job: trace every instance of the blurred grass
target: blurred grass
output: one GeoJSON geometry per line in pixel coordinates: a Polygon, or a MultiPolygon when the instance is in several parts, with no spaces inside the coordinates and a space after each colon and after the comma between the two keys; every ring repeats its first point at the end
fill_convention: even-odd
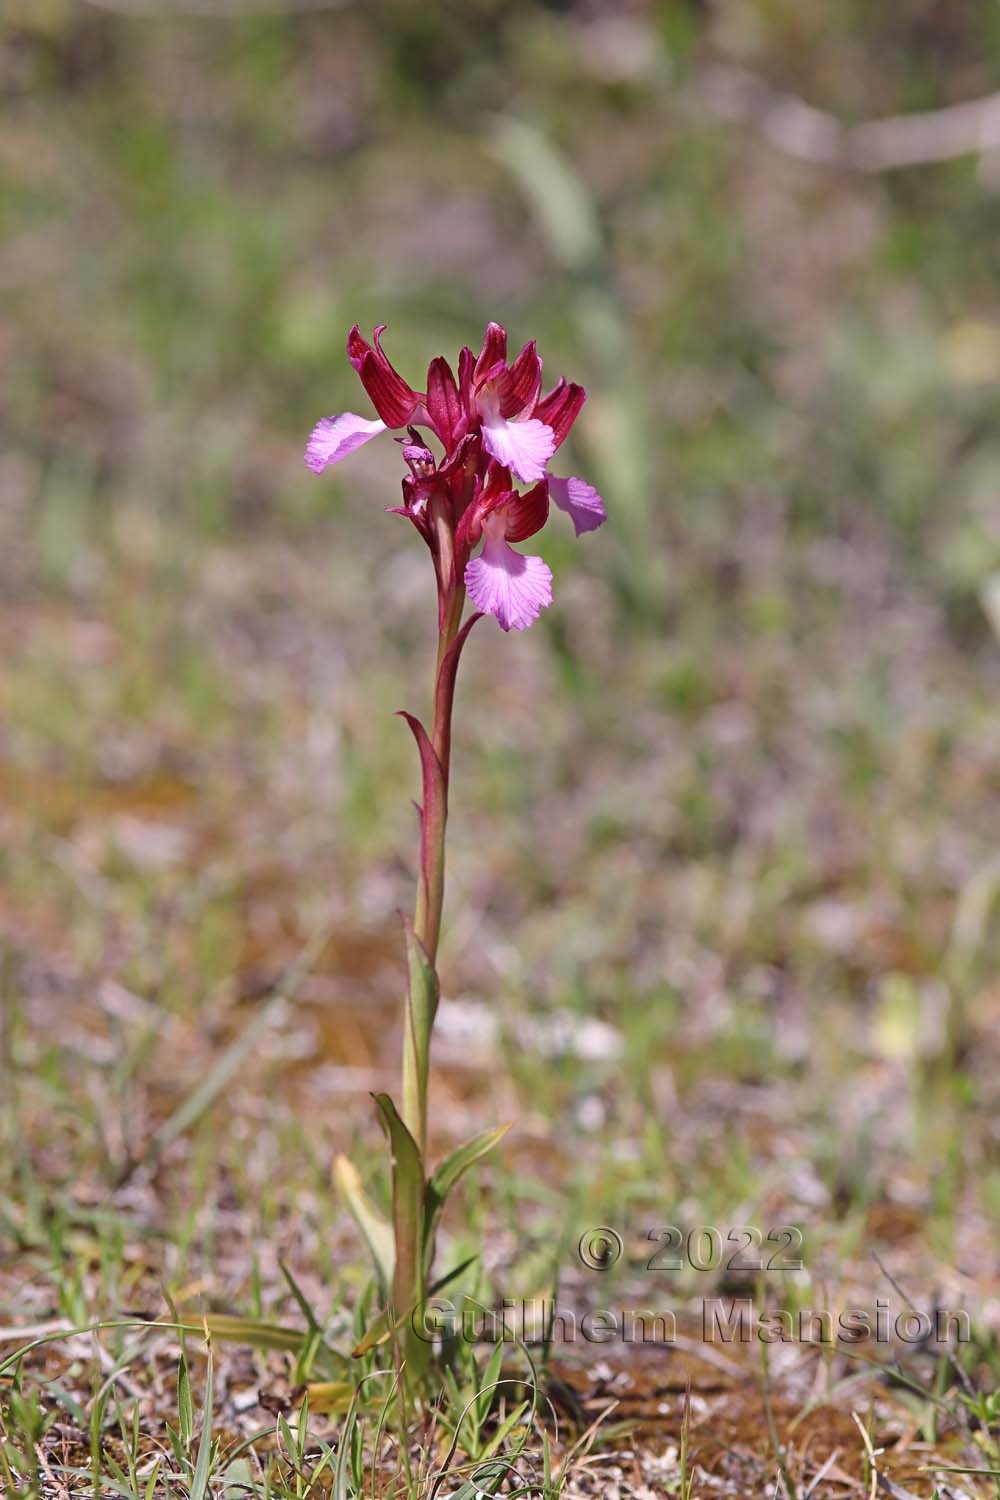
{"type": "Polygon", "coordinates": [[[318,484],[299,459],[315,418],[363,402],[342,352],[347,326],[388,320],[391,354],[411,377],[498,318],[591,392],[571,461],[601,482],[613,520],[579,547],[553,524],[540,543],[556,572],[556,606],[517,641],[478,626],[461,684],[445,992],[502,1019],[484,1063],[443,1034],[439,1100],[444,1138],[516,1112],[520,1132],[475,1214],[501,1238],[534,1196],[539,1254],[521,1265],[526,1290],[567,1224],[807,1216],[819,1279],[907,1220],[906,1256],[984,1268],[1000,1214],[995,1152],[997,1029],[997,648],[979,597],[1000,564],[996,161],[987,158],[869,178],[800,164],[697,109],[699,68],[721,57],[850,120],[945,104],[999,86],[1000,32],[986,8],[720,5],[376,4],[228,20],[117,14],[63,0],[12,0],[1,23],[0,611],[9,645],[0,684],[5,1059],[9,1074],[0,1224],[38,1257],[30,1305],[45,1316],[53,1294],[44,1259],[87,1267],[70,1299],[102,1312],[150,1274],[45,1228],[52,1201],[74,1224],[240,1030],[308,936],[338,921],[341,935],[298,1013],[151,1187],[142,1230],[162,1239],[154,1282],[177,1289],[215,1265],[219,1300],[246,1301],[248,1245],[259,1237],[269,1295],[280,1303],[279,1248],[328,1282],[358,1279],[326,1181],[332,1148],[371,1149],[366,1088],[395,1060],[395,907],[410,903],[415,768],[392,709],[424,710],[432,629],[427,567],[409,530],[381,513],[399,483],[394,451],[370,452],[318,484]],[[607,1022],[618,1051],[523,1045],[529,1019],[607,1022]]]}

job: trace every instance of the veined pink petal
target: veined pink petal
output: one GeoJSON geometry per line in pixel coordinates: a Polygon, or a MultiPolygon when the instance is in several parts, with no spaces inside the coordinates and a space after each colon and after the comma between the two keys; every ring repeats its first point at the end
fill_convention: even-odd
{"type": "Polygon", "coordinates": [[[504,540],[502,519],[498,517],[492,524],[488,519],[484,527],[485,541],[482,554],[467,564],[464,581],[470,597],[479,611],[494,615],[504,631],[526,629],[552,601],[552,577],[550,569],[540,557],[520,554],[504,540]]]}
{"type": "Polygon", "coordinates": [[[598,528],[606,521],[606,512],[603,500],[596,489],[585,481],[577,477],[561,478],[550,475],[548,479],[548,492],[552,501],[570,516],[577,536],[598,528]]]}
{"type": "Polygon", "coordinates": [[[386,424],[378,419],[369,420],[353,413],[345,413],[337,417],[322,419],[313,429],[305,454],[305,462],[313,472],[319,474],[328,466],[343,459],[386,429],[386,424]]]}
{"type": "Polygon", "coordinates": [[[554,433],[545,424],[534,418],[521,421],[508,421],[500,415],[499,395],[491,383],[482,389],[478,397],[479,407],[483,423],[483,443],[489,453],[501,464],[513,471],[523,483],[533,483],[544,477],[547,463],[556,446],[554,433]]]}

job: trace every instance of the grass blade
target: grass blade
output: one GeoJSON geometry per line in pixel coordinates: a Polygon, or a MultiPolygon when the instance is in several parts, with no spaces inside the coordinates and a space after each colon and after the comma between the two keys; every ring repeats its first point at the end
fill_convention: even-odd
{"type": "Polygon", "coordinates": [[[213,1443],[213,1353],[210,1339],[207,1339],[207,1362],[202,1424],[197,1460],[190,1493],[190,1500],[205,1500],[211,1463],[213,1443]]]}

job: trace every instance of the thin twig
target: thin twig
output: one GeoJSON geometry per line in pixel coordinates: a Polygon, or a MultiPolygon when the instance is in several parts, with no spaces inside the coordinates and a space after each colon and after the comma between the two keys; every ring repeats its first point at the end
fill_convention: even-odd
{"type": "Polygon", "coordinates": [[[869,1500],[875,1500],[878,1486],[878,1477],[876,1451],[873,1446],[870,1434],[856,1411],[852,1410],[851,1416],[858,1428],[865,1448],[869,1467],[869,1500]]]}
{"type": "Polygon", "coordinates": [[[126,16],[155,18],[176,15],[183,15],[213,19],[231,19],[249,15],[306,13],[345,8],[352,0],[84,0],[94,8],[126,16]]]}
{"type": "Polygon", "coordinates": [[[687,95],[691,110],[705,110],[724,121],[751,126],[774,147],[800,160],[874,173],[936,163],[1000,149],[1000,92],[939,109],[890,116],[848,126],[834,114],[816,108],[797,95],[775,89],[758,76],[734,66],[719,63],[700,71],[687,95]]]}
{"type": "Polygon", "coordinates": [[[839,1449],[835,1447],[813,1477],[803,1494],[803,1500],[807,1500],[818,1488],[821,1483],[833,1469],[839,1454],[839,1449]]]}

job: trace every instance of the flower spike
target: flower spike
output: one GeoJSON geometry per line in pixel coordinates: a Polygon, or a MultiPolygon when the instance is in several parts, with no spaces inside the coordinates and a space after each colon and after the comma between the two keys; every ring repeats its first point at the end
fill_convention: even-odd
{"type": "Polygon", "coordinates": [[[548,512],[547,485],[542,481],[526,494],[495,487],[491,496],[481,504],[473,525],[483,538],[483,552],[466,565],[465,584],[470,597],[481,612],[493,614],[503,630],[525,629],[552,600],[552,573],[540,557],[521,554],[508,544],[529,539],[544,526],[548,512]]]}
{"type": "Polygon", "coordinates": [[[456,375],[445,357],[434,358],[428,367],[426,395],[411,387],[389,361],[380,344],[385,325],[377,326],[369,343],[354,326],[347,337],[347,355],[378,412],[374,420],[352,413],[324,419],[314,429],[305,455],[308,466],[318,474],[388,429],[407,430],[399,440],[408,472],[403,479],[403,504],[389,509],[410,519],[432,552],[437,576],[440,628],[458,627],[466,590],[480,612],[492,614],[504,630],[525,629],[552,600],[551,572],[542,559],[517,552],[513,545],[532,536],[546,523],[550,502],[569,515],[578,536],[599,528],[607,517],[599,492],[583,479],[550,475],[549,462],[565,441],[587,397],[583,386],[561,378],[545,396],[541,394],[542,364],[534,341],[529,341],[508,365],[506,329],[493,321],[487,326],[478,355],[468,345],[460,351],[456,375]],[[436,439],[444,453],[439,457],[430,443],[436,439]]]}

